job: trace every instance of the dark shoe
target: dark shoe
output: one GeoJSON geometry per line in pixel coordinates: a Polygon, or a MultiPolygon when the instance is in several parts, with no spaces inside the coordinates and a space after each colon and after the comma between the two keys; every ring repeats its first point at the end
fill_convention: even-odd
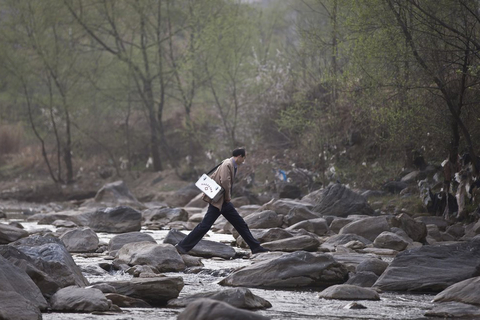
{"type": "Polygon", "coordinates": [[[178,244],[176,245],[175,246],[175,247],[178,253],[181,254],[187,254],[187,251],[184,249],[178,244]]]}
{"type": "Polygon", "coordinates": [[[268,252],[272,251],[261,246],[260,246],[256,248],[251,250],[252,252],[252,254],[254,254],[266,252],[268,252]]]}

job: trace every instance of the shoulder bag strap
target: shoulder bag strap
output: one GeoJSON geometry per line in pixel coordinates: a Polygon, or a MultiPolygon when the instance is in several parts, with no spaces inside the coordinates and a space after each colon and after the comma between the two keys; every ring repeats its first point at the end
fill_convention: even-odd
{"type": "Polygon", "coordinates": [[[205,174],[209,175],[215,171],[223,162],[223,161],[214,167],[207,173],[205,174]]]}

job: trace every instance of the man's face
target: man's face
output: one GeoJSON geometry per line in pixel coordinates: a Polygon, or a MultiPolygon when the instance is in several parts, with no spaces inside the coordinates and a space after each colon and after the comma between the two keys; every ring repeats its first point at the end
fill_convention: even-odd
{"type": "Polygon", "coordinates": [[[238,164],[236,165],[240,165],[244,163],[247,156],[247,155],[246,153],[244,157],[240,155],[240,156],[237,157],[235,161],[238,164]]]}

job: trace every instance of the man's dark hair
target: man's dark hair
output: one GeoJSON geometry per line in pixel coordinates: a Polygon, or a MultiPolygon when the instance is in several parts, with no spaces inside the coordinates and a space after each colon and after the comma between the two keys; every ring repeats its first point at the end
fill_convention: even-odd
{"type": "Polygon", "coordinates": [[[245,149],[246,148],[238,148],[234,150],[233,149],[232,156],[235,157],[240,156],[245,157],[246,152],[245,149]]]}

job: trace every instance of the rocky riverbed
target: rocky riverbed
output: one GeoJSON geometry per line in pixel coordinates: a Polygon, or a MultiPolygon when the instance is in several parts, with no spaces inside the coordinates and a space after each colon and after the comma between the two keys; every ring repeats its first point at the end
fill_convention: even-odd
{"type": "Polygon", "coordinates": [[[300,200],[276,199],[262,205],[242,204],[242,199],[236,199],[236,206],[251,228],[253,233],[271,252],[253,255],[227,222],[220,218],[204,240],[187,255],[179,255],[173,247],[201,218],[205,208],[193,196],[185,206],[174,207],[156,203],[136,203],[126,194],[124,201],[88,203],[82,207],[59,203],[39,204],[0,203],[3,215],[0,226],[1,251],[0,272],[2,303],[0,314],[8,320],[12,314],[22,315],[24,319],[211,319],[218,317],[262,319],[425,319],[467,317],[480,317],[479,299],[480,239],[480,225],[476,222],[469,224],[448,223],[438,216],[373,211],[365,197],[339,185],[309,194],[300,200]],[[204,315],[202,310],[209,310],[209,316],[204,315]]]}

